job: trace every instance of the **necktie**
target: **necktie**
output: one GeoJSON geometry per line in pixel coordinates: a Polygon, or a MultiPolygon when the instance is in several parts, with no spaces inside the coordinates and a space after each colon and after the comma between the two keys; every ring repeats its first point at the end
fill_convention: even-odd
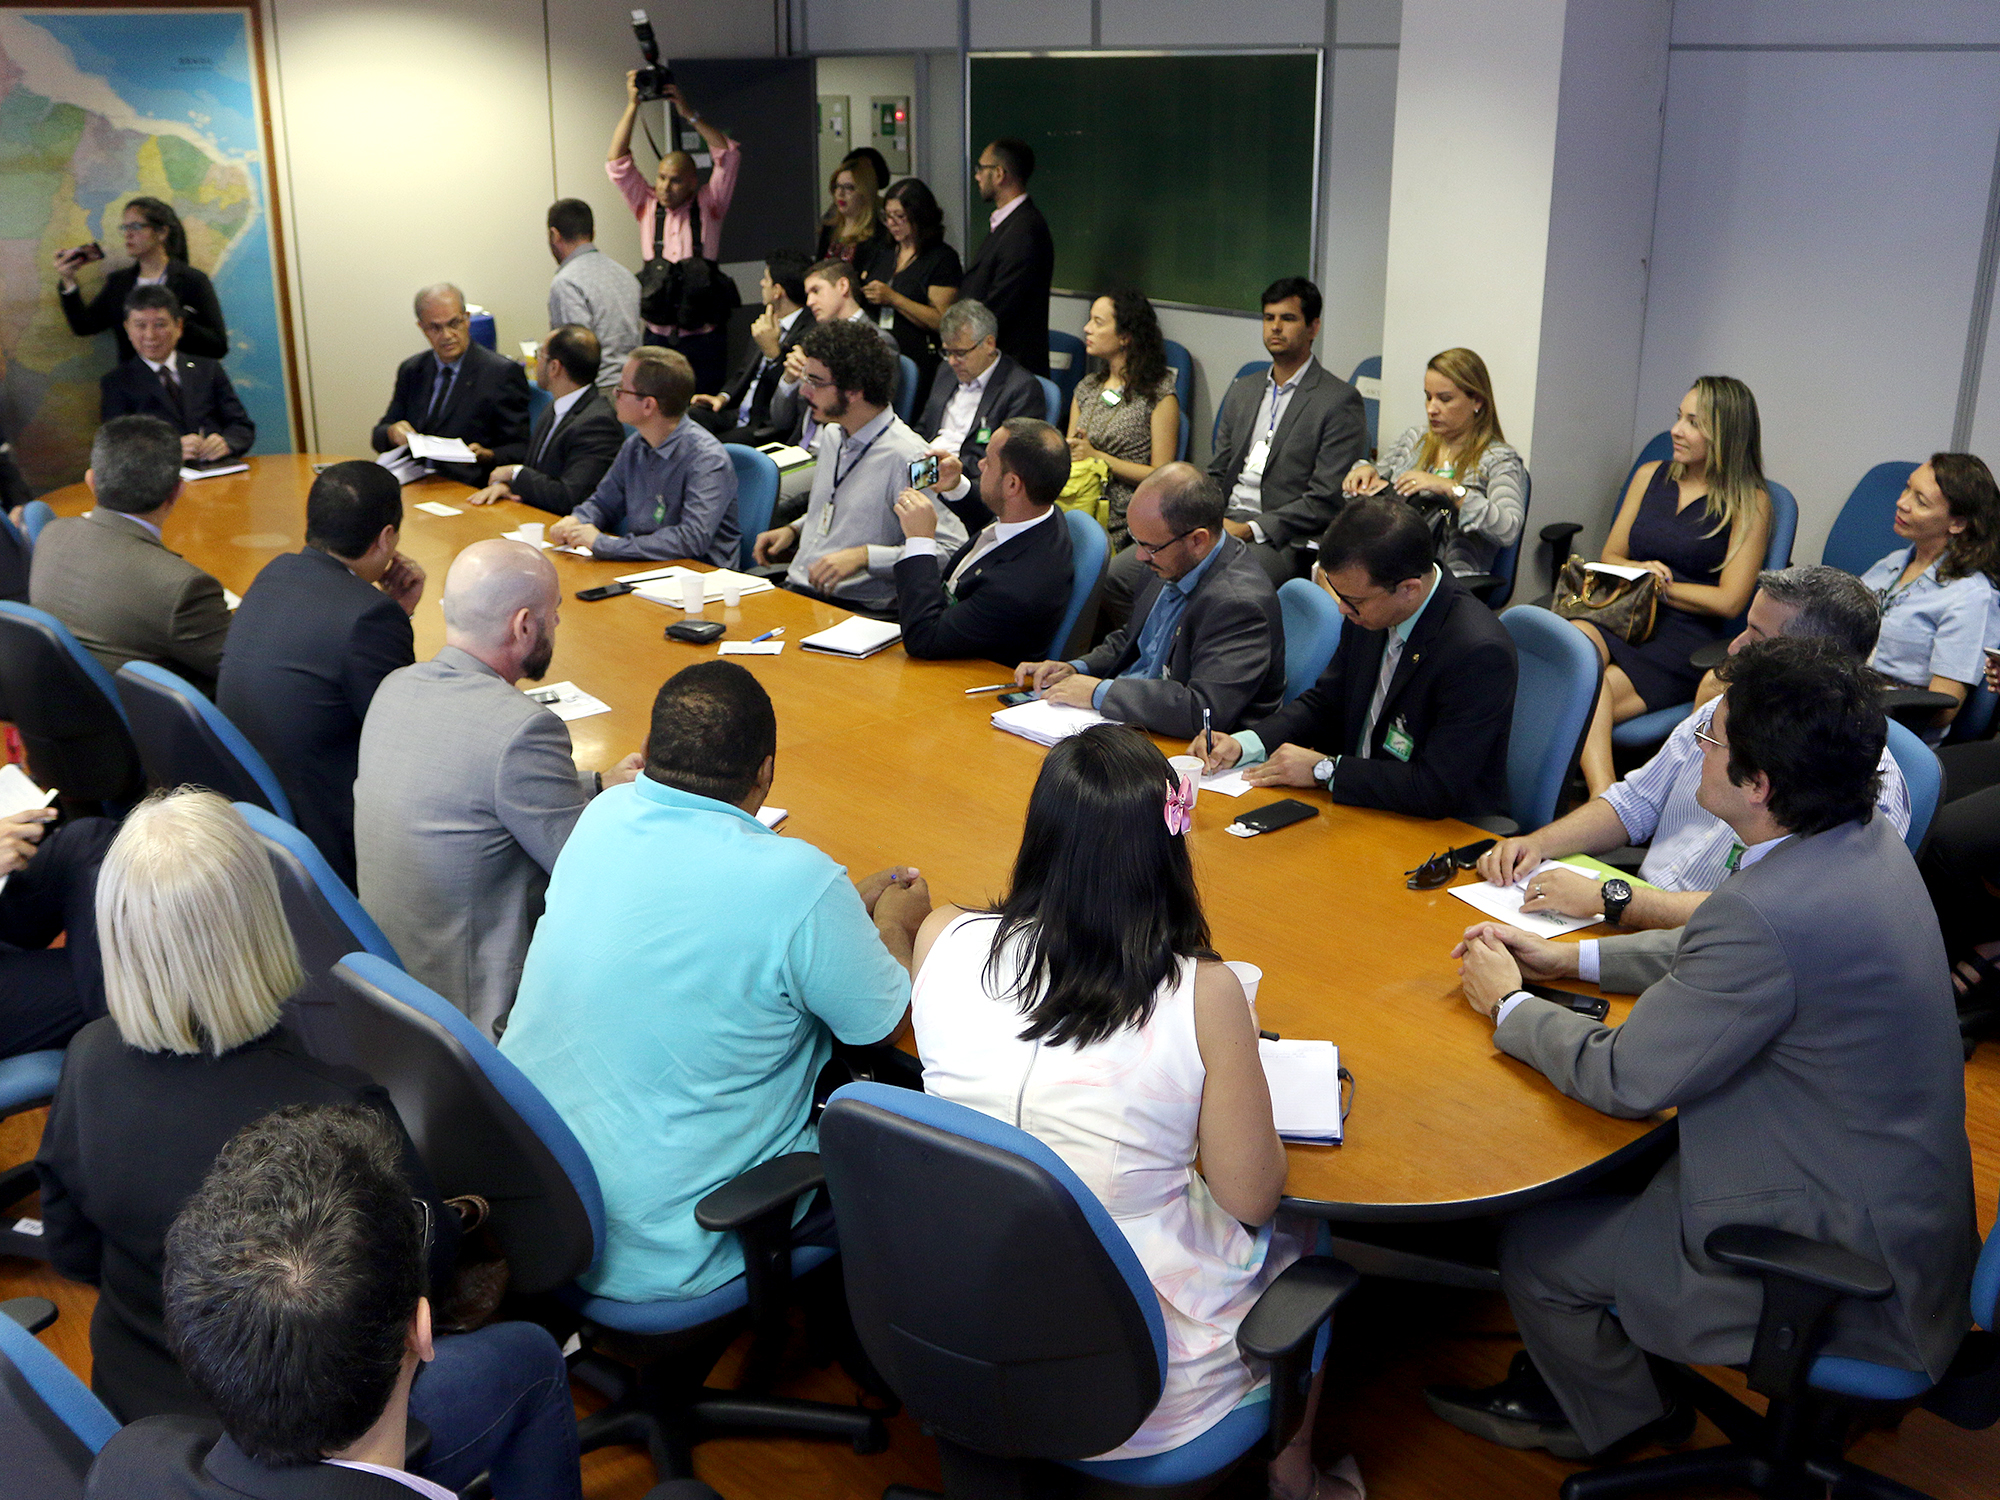
{"type": "Polygon", "coordinates": [[[182,386],[170,359],[161,368],[161,377],[180,425],[185,426],[185,409],[182,386]]]}
{"type": "Polygon", "coordinates": [[[1379,677],[1355,752],[1364,757],[1370,755],[1374,731],[1403,650],[1404,642],[1401,635],[1392,631],[1386,643],[1379,677]]]}
{"type": "Polygon", "coordinates": [[[991,524],[980,533],[975,545],[952,575],[947,586],[955,597],[959,584],[971,567],[997,544],[997,524],[991,524]]]}
{"type": "Polygon", "coordinates": [[[433,427],[446,402],[456,367],[440,366],[434,386],[431,400],[425,416],[425,425],[427,429],[433,427]]]}

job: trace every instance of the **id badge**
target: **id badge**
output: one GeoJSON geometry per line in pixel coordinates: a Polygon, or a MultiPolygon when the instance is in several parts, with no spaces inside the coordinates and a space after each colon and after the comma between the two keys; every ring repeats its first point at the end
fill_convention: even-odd
{"type": "Polygon", "coordinates": [[[1400,761],[1408,762],[1413,754],[1414,742],[1400,719],[1390,725],[1384,734],[1383,747],[1387,753],[1400,761]]]}
{"type": "Polygon", "coordinates": [[[1107,406],[1116,406],[1123,400],[1123,392],[1119,390],[1114,390],[1107,387],[1100,391],[1100,400],[1107,406]]]}
{"type": "Polygon", "coordinates": [[[893,330],[896,312],[892,305],[883,305],[878,314],[878,326],[884,330],[893,330]]]}
{"type": "Polygon", "coordinates": [[[976,431],[975,440],[983,446],[989,443],[992,435],[992,427],[981,427],[976,431]]]}

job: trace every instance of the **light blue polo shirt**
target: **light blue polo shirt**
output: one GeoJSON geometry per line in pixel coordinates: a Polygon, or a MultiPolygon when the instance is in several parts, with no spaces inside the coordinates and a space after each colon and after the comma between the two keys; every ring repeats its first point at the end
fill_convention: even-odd
{"type": "Polygon", "coordinates": [[[812,845],[776,834],[733,806],[670,788],[643,776],[593,799],[558,857],[501,1049],[540,1089],[577,1136],[599,1177],[608,1223],[604,1256],[580,1281],[597,1295],[633,1302],[699,1297],[743,1273],[739,1242],[696,1225],[693,1205],[715,1187],[770,1158],[816,1146],[809,1115],[813,1086],[836,1037],[853,1045],[879,1041],[896,1026],[910,1000],[910,977],[885,948],[844,869],[812,845]]]}

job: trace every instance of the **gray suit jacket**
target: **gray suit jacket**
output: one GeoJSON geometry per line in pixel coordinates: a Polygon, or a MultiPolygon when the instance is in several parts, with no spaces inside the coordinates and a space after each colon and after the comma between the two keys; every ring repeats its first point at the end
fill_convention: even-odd
{"type": "Polygon", "coordinates": [[[355,786],[355,839],[360,899],[413,975],[456,1005],[490,1035],[513,1002],[553,863],[596,785],[596,774],[577,769],[564,723],[463,650],[447,646],[432,659],[390,673],[376,690],[363,725],[355,786]]]}
{"type": "Polygon", "coordinates": [[[1839,1304],[1829,1351],[1941,1376],[1969,1325],[1968,1286],[1977,1248],[1961,1057],[1947,962],[1928,894],[1902,841],[1880,817],[1788,841],[1725,881],[1683,928],[1669,972],[1642,995],[1621,1027],[1602,1026],[1539,998],[1520,1002],[1494,1035],[1500,1048],[1543,1071],[1563,1092],[1610,1114],[1634,1118],[1677,1107],[1680,1151],[1646,1188],[1629,1219],[1615,1280],[1620,1319],[1641,1347],[1675,1360],[1728,1365],[1747,1360],[1761,1305],[1760,1282],[1708,1260],[1702,1248],[1710,1231],[1731,1222],[1770,1225],[1843,1247],[1888,1268],[1896,1290],[1886,1302],[1839,1304]]]}
{"type": "Polygon", "coordinates": [[[1203,728],[1202,710],[1210,709],[1213,729],[1224,732],[1269,716],[1279,708],[1285,683],[1284,637],[1280,612],[1270,579],[1240,540],[1225,535],[1178,621],[1166,657],[1164,678],[1119,677],[1138,661],[1146,621],[1166,584],[1149,570],[1129,621],[1083,659],[1082,672],[1114,680],[1098,706],[1107,717],[1141,726],[1160,734],[1186,739],[1203,728]]]}
{"type": "Polygon", "coordinates": [[[101,506],[81,517],[50,521],[34,549],[30,579],[30,604],[58,617],[110,672],[133,660],[151,662],[183,676],[212,697],[231,620],[219,582],[170,550],[143,523],[101,506]]]}
{"type": "MultiPolygon", "coordinates": [[[[1304,370],[1276,428],[1259,491],[1264,514],[1258,522],[1270,544],[1281,549],[1319,538],[1341,505],[1341,484],[1349,468],[1366,454],[1368,441],[1364,402],[1356,388],[1314,361],[1304,370]]],[[[1256,418],[1269,382],[1268,369],[1235,380],[1224,395],[1214,452],[1208,470],[1227,497],[1235,486],[1256,436],[1256,418]]]]}

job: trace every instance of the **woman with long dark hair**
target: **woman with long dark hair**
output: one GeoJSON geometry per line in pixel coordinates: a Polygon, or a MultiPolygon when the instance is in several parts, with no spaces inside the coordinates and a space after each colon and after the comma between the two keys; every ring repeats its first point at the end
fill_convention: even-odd
{"type": "MultiPolygon", "coordinates": [[[[928,1091],[1019,1126],[1052,1148],[1098,1196],[1123,1231],[1158,1292],[1170,1357],[1160,1403],[1129,1440],[1104,1458],[1162,1453],[1196,1437],[1266,1386],[1267,1370],[1237,1349],[1237,1327],[1268,1283],[1303,1252],[1303,1238],[1273,1224],[1287,1170],[1257,1049],[1256,1024],[1237,978],[1215,955],[1183,836],[1191,810],[1165,757],[1142,733],[1111,725],[1092,727],[1050,749],[1031,797],[1009,894],[988,911],[941,906],[918,933],[911,1009],[928,1091]]],[[[1271,1466],[1271,1493],[1282,1498],[1358,1494],[1358,1473],[1314,1474],[1309,1455],[1318,1384],[1299,1435],[1271,1466]]]]}
{"type": "Polygon", "coordinates": [[[943,238],[943,213],[925,182],[910,176],[895,183],[884,197],[881,214],[892,244],[879,249],[866,264],[856,263],[862,280],[860,295],[876,316],[892,313],[891,330],[900,352],[918,365],[919,404],[926,400],[940,360],[938,336],[944,313],[956,299],[963,272],[959,254],[943,238]]]}
{"type": "Polygon", "coordinates": [[[1108,507],[1110,540],[1115,551],[1130,542],[1124,516],[1133,492],[1155,469],[1173,460],[1177,446],[1180,408],[1156,313],[1144,294],[1127,288],[1095,299],[1083,332],[1086,354],[1099,363],[1075,388],[1068,432],[1074,460],[1101,459],[1109,470],[1104,492],[1108,507]]]}
{"type": "Polygon", "coordinates": [[[175,210],[160,199],[141,195],[126,201],[119,221],[124,250],[133,263],[107,273],[96,296],[85,303],[76,272],[90,260],[86,246],[56,252],[54,263],[59,279],[59,299],[72,333],[85,338],[108,329],[115,335],[120,363],[133,358],[134,350],[124,331],[125,299],[137,285],[163,285],[176,294],[183,308],[183,325],[178,347],[181,352],[214,359],[224,358],[229,348],[226,322],[209,276],[189,264],[186,233],[175,210]]]}

